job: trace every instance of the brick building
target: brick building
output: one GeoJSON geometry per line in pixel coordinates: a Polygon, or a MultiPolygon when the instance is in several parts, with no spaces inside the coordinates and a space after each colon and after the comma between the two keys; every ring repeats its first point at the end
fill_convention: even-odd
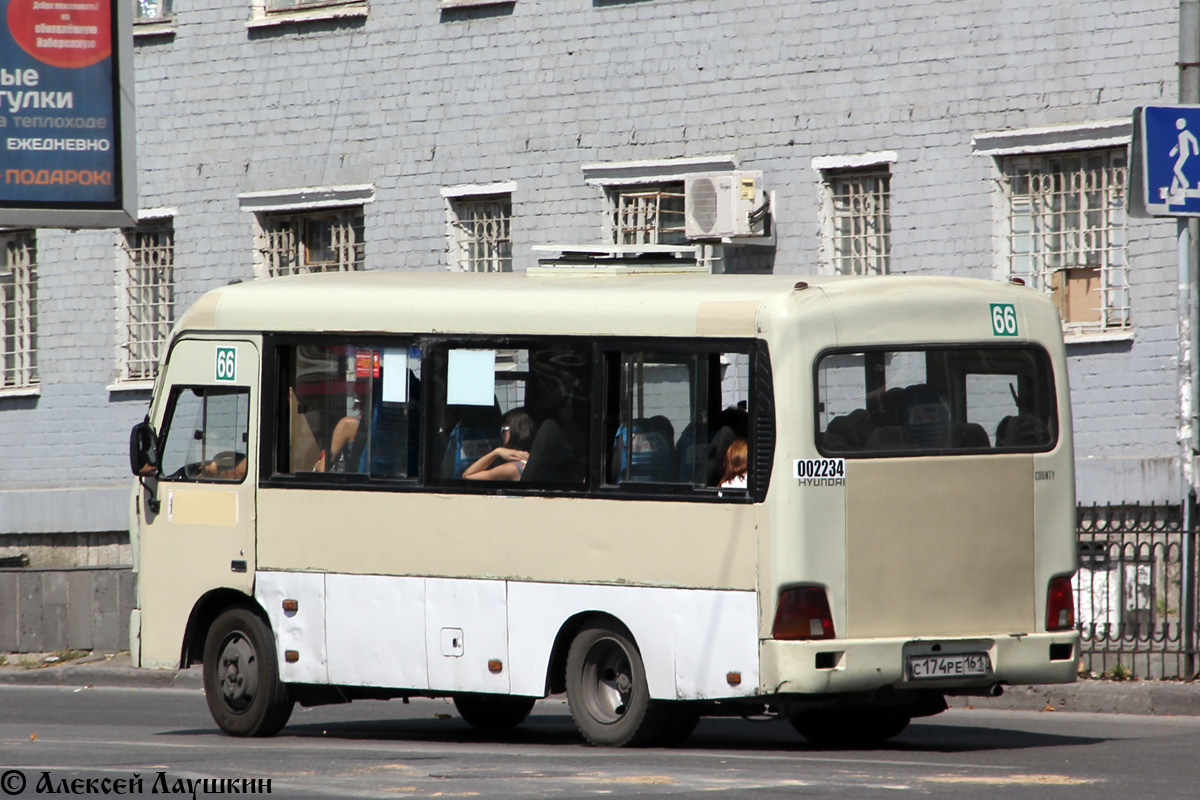
{"type": "Polygon", "coordinates": [[[124,231],[4,230],[4,361],[0,411],[0,555],[29,554],[34,567],[127,564],[128,428],[144,415],[160,346],[173,320],[204,291],[228,282],[307,270],[521,270],[536,260],[533,245],[558,242],[683,243],[683,174],[756,170],[773,196],[774,239],[707,247],[703,255],[722,271],[939,273],[1002,280],[1014,275],[1054,293],[1066,318],[1082,503],[1180,502],[1178,338],[1174,225],[1125,217],[1126,149],[1134,106],[1176,101],[1178,7],[1164,0],[1010,3],[774,0],[738,5],[716,0],[319,0],[139,0],[135,37],[140,225],[124,231]]]}

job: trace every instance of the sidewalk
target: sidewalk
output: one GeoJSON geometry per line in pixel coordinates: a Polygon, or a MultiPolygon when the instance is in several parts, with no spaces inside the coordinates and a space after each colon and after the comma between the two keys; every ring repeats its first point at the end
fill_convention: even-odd
{"type": "MultiPolygon", "coordinates": [[[[1088,712],[1172,716],[1200,716],[1200,682],[1084,680],[1071,684],[1053,686],[1009,687],[1000,698],[952,697],[947,700],[953,708],[1003,709],[1054,712],[1088,712]]],[[[30,669],[21,665],[20,660],[31,656],[8,656],[9,664],[0,668],[0,685],[81,686],[139,688],[174,688],[201,691],[203,686],[200,666],[180,671],[139,669],[131,667],[128,653],[112,655],[95,654],[61,664],[30,669]]]]}

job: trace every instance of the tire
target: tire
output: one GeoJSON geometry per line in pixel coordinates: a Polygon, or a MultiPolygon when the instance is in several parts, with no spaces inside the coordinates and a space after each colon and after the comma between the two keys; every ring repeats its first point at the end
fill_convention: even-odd
{"type": "Polygon", "coordinates": [[[589,743],[596,746],[641,746],[653,743],[663,729],[666,721],[665,706],[651,701],[640,652],[624,628],[602,623],[582,630],[574,639],[567,655],[566,690],[569,708],[577,728],[589,743]]]}
{"type": "Polygon", "coordinates": [[[453,701],[457,711],[464,721],[476,729],[489,732],[499,732],[509,730],[521,724],[527,718],[535,704],[536,698],[531,697],[481,694],[454,695],[453,701]]]}
{"type": "Polygon", "coordinates": [[[213,719],[224,732],[233,736],[262,737],[273,735],[283,728],[292,713],[294,702],[285,684],[280,681],[274,637],[267,623],[252,608],[241,606],[231,608],[221,613],[209,629],[204,650],[203,668],[206,699],[213,719]]]}
{"type": "Polygon", "coordinates": [[[808,741],[820,747],[844,748],[877,746],[901,733],[911,721],[911,716],[902,710],[884,709],[857,709],[804,713],[793,716],[790,721],[795,729],[808,741]]]}

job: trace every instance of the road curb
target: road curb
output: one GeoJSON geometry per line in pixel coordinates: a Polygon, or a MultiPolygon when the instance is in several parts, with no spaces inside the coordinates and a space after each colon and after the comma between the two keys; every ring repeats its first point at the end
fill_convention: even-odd
{"type": "Polygon", "coordinates": [[[202,672],[198,667],[184,670],[159,670],[135,668],[131,666],[128,654],[120,654],[113,656],[93,656],[59,665],[31,668],[16,666],[0,667],[0,685],[65,686],[81,686],[127,688],[169,688],[202,690],[203,686],[202,672]]]}

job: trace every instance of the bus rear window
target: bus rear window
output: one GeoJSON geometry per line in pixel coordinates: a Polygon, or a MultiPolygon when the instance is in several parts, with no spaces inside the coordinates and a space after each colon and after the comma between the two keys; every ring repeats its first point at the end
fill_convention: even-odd
{"type": "Polygon", "coordinates": [[[816,372],[818,449],[826,455],[883,456],[958,453],[1046,451],[1057,443],[1057,418],[1052,369],[1046,352],[1034,347],[992,348],[942,347],[826,353],[819,361],[816,372]]]}

